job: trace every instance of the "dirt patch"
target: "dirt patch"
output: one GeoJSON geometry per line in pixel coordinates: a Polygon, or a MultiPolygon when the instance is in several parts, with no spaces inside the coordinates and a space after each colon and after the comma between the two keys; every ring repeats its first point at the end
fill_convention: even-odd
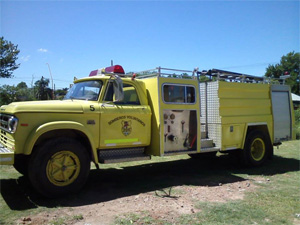
{"type": "Polygon", "coordinates": [[[142,214],[145,212],[153,218],[165,221],[172,222],[181,215],[196,213],[202,210],[194,206],[199,202],[226,202],[232,200],[244,199],[245,192],[253,191],[256,188],[255,183],[256,181],[245,180],[232,183],[223,184],[221,183],[215,186],[177,186],[130,196],[122,197],[104,202],[74,207],[69,207],[61,208],[51,212],[44,212],[18,220],[17,223],[22,224],[30,224],[34,225],[41,224],[51,224],[55,223],[60,224],[73,224],[77,225],[88,224],[112,224],[116,217],[121,217],[127,214],[142,214]]]}

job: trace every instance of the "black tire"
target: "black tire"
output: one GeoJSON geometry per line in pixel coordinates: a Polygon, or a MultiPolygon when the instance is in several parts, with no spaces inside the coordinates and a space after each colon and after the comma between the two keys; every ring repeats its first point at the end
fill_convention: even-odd
{"type": "Polygon", "coordinates": [[[25,155],[21,155],[17,154],[15,156],[14,163],[13,165],[16,170],[21,174],[25,176],[29,175],[28,174],[28,164],[29,156],[25,155]]]}
{"type": "Polygon", "coordinates": [[[206,152],[208,153],[203,153],[189,154],[189,156],[193,159],[201,160],[205,160],[214,159],[216,156],[217,152],[206,152]]]}
{"type": "Polygon", "coordinates": [[[79,191],[86,182],[90,169],[90,158],[86,149],[80,142],[70,138],[59,138],[47,141],[46,143],[34,151],[30,160],[28,168],[28,177],[33,187],[40,193],[46,197],[52,198],[79,191]]]}
{"type": "Polygon", "coordinates": [[[244,148],[241,152],[241,160],[243,164],[247,166],[251,166],[255,167],[264,164],[267,159],[272,155],[272,146],[270,141],[267,135],[263,132],[259,130],[253,130],[247,135],[245,143],[244,148]]]}

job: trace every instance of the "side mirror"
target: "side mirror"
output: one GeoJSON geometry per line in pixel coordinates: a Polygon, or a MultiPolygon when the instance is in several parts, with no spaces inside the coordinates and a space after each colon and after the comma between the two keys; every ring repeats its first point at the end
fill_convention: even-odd
{"type": "Polygon", "coordinates": [[[115,76],[116,79],[113,80],[113,86],[115,98],[115,102],[119,102],[123,101],[124,98],[123,85],[122,79],[119,76],[115,76]]]}

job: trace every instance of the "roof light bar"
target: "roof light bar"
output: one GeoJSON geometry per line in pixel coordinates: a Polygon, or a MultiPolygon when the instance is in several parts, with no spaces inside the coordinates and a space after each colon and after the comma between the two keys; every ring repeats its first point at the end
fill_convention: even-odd
{"type": "Polygon", "coordinates": [[[122,66],[118,65],[116,65],[114,66],[106,67],[105,69],[105,73],[112,73],[125,74],[125,72],[122,66]]]}
{"type": "Polygon", "coordinates": [[[122,66],[118,65],[113,65],[115,66],[112,66],[96,70],[91,71],[89,75],[90,76],[94,76],[102,74],[108,74],[112,73],[121,74],[125,74],[125,72],[122,66]]]}

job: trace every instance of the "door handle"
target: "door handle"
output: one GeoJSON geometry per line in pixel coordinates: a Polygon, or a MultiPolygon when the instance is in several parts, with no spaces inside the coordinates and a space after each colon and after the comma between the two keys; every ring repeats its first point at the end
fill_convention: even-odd
{"type": "Polygon", "coordinates": [[[107,103],[103,103],[102,102],[101,107],[115,107],[115,105],[107,103]]]}

